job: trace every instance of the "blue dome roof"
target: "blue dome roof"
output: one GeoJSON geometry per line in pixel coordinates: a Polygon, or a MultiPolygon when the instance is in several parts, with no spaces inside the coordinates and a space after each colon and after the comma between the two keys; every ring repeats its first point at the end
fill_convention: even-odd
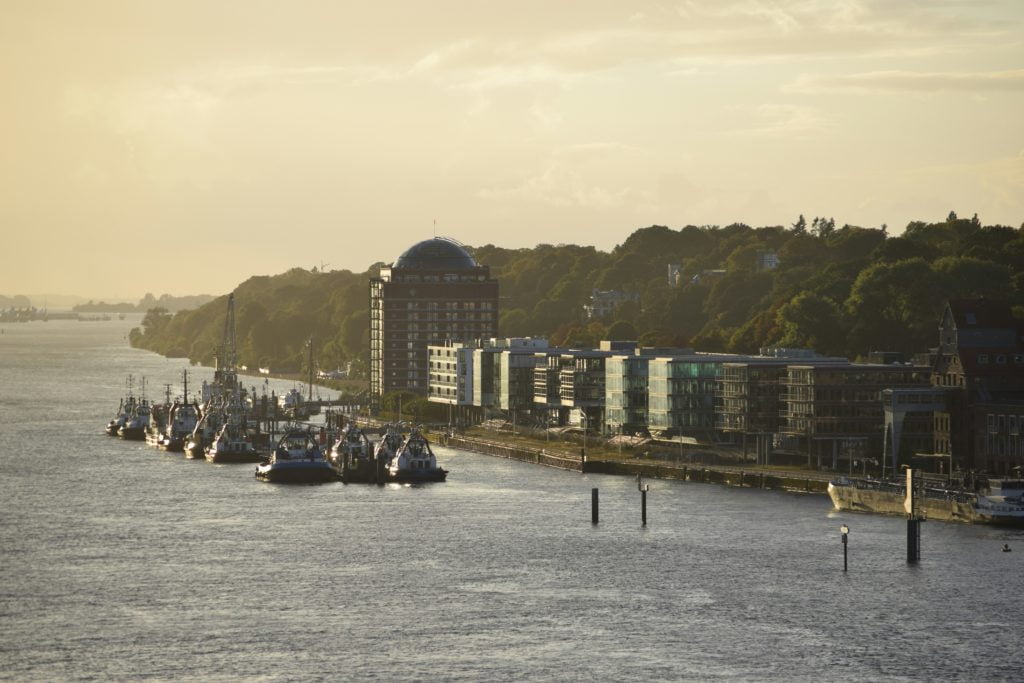
{"type": "Polygon", "coordinates": [[[452,240],[441,238],[434,238],[419,242],[408,249],[396,260],[392,267],[396,269],[415,269],[448,271],[455,270],[468,270],[480,267],[473,257],[460,245],[452,240]]]}

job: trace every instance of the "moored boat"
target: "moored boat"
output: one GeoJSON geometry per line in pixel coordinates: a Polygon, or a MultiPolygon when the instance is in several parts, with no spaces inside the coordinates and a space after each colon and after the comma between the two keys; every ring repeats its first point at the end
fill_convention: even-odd
{"type": "Polygon", "coordinates": [[[373,446],[363,430],[354,423],[350,421],[339,435],[330,451],[329,460],[340,478],[346,483],[384,483],[384,468],[378,465],[373,446]]]}
{"type": "Polygon", "coordinates": [[[413,429],[400,448],[388,467],[388,473],[391,481],[400,482],[430,482],[445,481],[448,472],[439,466],[428,441],[418,429],[413,429]]]}
{"type": "MultiPolygon", "coordinates": [[[[934,481],[924,485],[916,495],[916,506],[923,517],[932,520],[1024,526],[1024,482],[991,479],[986,493],[950,487],[934,481]]],[[[906,482],[839,477],[829,482],[828,493],[836,509],[881,514],[906,516],[906,482]]]]}
{"type": "Polygon", "coordinates": [[[108,422],[105,428],[106,435],[114,436],[118,436],[119,431],[130,418],[135,408],[136,400],[133,394],[133,376],[129,374],[126,379],[126,394],[120,401],[115,417],[108,422]]]}
{"type": "Polygon", "coordinates": [[[134,398],[129,396],[121,401],[116,416],[107,423],[105,430],[106,434],[113,436],[118,436],[119,431],[130,418],[134,407],[134,398]]]}
{"type": "Polygon", "coordinates": [[[198,407],[189,403],[175,403],[171,408],[166,426],[157,445],[166,451],[177,452],[184,451],[186,443],[198,423],[198,407]]]}
{"type": "Polygon", "coordinates": [[[311,430],[293,428],[284,433],[267,462],[257,466],[255,476],[261,480],[278,483],[322,483],[336,479],[335,470],[324,455],[317,440],[311,430]]]}
{"type": "Polygon", "coordinates": [[[226,422],[221,428],[212,444],[206,448],[205,456],[207,461],[215,463],[246,463],[261,462],[265,459],[257,450],[239,425],[226,422]]]}
{"type": "Polygon", "coordinates": [[[1024,526],[1024,480],[1018,479],[989,479],[987,488],[984,493],[978,493],[975,509],[980,521],[985,523],[1015,526],[1024,526]]]}
{"type": "Polygon", "coordinates": [[[128,419],[119,429],[117,433],[120,438],[127,440],[144,440],[146,435],[146,431],[150,423],[151,411],[149,403],[145,399],[141,399],[136,405],[131,415],[128,419]]]}

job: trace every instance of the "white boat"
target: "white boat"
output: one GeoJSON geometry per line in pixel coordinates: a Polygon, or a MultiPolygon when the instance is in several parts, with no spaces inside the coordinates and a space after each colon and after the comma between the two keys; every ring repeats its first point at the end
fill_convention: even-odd
{"type": "Polygon", "coordinates": [[[439,467],[428,441],[417,429],[413,429],[400,448],[388,467],[390,481],[403,482],[421,482],[444,481],[447,475],[447,471],[439,467]]]}
{"type": "Polygon", "coordinates": [[[989,479],[987,491],[983,494],[978,493],[975,507],[979,520],[991,524],[1002,524],[1018,526],[1024,526],[1024,480],[1018,479],[989,479]]]}
{"type": "Polygon", "coordinates": [[[175,402],[170,409],[167,424],[157,445],[164,450],[175,452],[183,451],[186,443],[198,423],[198,407],[192,404],[175,402]]]}
{"type": "Polygon", "coordinates": [[[119,431],[130,418],[135,409],[136,399],[132,393],[134,377],[129,374],[126,379],[126,395],[119,403],[119,407],[113,419],[109,421],[105,429],[106,433],[111,436],[118,436],[119,431]]]}
{"type": "Polygon", "coordinates": [[[263,480],[278,483],[323,483],[337,478],[333,467],[324,455],[316,438],[310,429],[290,429],[282,436],[267,462],[257,466],[255,477],[263,480]]]}

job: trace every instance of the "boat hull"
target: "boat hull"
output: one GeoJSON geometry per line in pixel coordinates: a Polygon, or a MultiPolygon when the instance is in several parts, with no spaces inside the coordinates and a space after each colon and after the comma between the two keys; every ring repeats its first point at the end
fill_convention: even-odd
{"type": "Polygon", "coordinates": [[[377,461],[373,460],[359,460],[354,463],[344,464],[336,470],[339,476],[344,483],[361,483],[382,484],[386,482],[388,478],[386,469],[383,466],[383,461],[378,465],[377,461]]]}
{"type": "MultiPolygon", "coordinates": [[[[861,485],[829,482],[828,492],[835,508],[841,510],[903,516],[908,516],[904,507],[905,492],[897,486],[885,486],[878,483],[861,485]]],[[[1009,517],[984,514],[977,509],[975,494],[950,491],[946,493],[930,492],[920,500],[921,511],[926,519],[931,520],[1002,525],[1024,527],[1024,517],[1009,517]]]]}
{"type": "Polygon", "coordinates": [[[326,461],[292,461],[267,464],[258,466],[255,475],[257,479],[274,483],[283,483],[306,484],[324,483],[338,480],[334,468],[326,461]]]}
{"type": "Polygon", "coordinates": [[[184,452],[184,439],[180,438],[172,438],[164,437],[157,446],[161,449],[170,452],[184,452]]]}
{"type": "Polygon", "coordinates": [[[446,479],[448,472],[440,468],[433,471],[422,471],[416,472],[412,471],[404,472],[397,472],[390,474],[390,481],[398,483],[444,482],[446,479]]]}
{"type": "Polygon", "coordinates": [[[145,427],[122,427],[118,432],[119,437],[125,440],[141,441],[145,439],[145,427]]]}
{"type": "Polygon", "coordinates": [[[219,451],[215,452],[207,451],[204,458],[209,462],[218,464],[225,463],[260,463],[266,460],[265,456],[256,451],[243,452],[219,451]]]}

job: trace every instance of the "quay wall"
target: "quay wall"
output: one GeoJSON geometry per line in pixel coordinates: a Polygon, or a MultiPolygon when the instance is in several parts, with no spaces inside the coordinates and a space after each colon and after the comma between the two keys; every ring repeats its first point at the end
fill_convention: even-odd
{"type": "Polygon", "coordinates": [[[742,469],[695,465],[676,465],[611,461],[588,461],[585,468],[586,472],[633,476],[640,475],[645,477],[705,483],[712,483],[730,486],[781,490],[821,494],[827,492],[828,480],[801,476],[797,474],[759,470],[747,471],[742,469]]]}
{"type": "Polygon", "coordinates": [[[827,493],[828,480],[787,473],[756,470],[752,471],[711,466],[675,465],[648,463],[595,460],[584,461],[580,458],[544,450],[513,446],[506,444],[454,435],[441,438],[443,445],[464,450],[573,471],[635,477],[639,475],[650,478],[668,479],[742,487],[784,490],[820,494],[827,493]]]}
{"type": "Polygon", "coordinates": [[[469,451],[562,469],[583,472],[583,463],[581,459],[554,453],[540,449],[534,449],[512,446],[505,444],[460,436],[455,435],[442,437],[442,445],[469,451]]]}

